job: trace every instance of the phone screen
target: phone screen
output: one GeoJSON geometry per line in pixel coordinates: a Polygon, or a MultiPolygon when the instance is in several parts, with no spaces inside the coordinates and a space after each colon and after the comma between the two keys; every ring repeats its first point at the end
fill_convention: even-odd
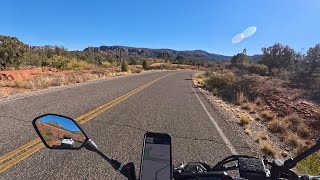
{"type": "Polygon", "coordinates": [[[145,135],[143,153],[140,171],[140,180],[150,180],[154,179],[159,180],[167,180],[171,179],[172,164],[171,159],[171,137],[169,134],[147,133],[145,135]]]}

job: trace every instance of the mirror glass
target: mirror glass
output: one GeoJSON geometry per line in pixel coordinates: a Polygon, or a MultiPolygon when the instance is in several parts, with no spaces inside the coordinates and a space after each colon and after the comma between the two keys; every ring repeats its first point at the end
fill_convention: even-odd
{"type": "Polygon", "coordinates": [[[86,142],[87,138],[84,133],[73,120],[68,118],[56,115],[45,115],[35,120],[35,125],[38,130],[39,131],[42,138],[45,142],[50,148],[61,149],[77,149],[79,148],[86,142]]]}

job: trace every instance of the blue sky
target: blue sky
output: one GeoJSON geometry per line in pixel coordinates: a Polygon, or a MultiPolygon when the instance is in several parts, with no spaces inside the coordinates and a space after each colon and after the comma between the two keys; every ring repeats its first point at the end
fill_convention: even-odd
{"type": "Polygon", "coordinates": [[[249,55],[260,53],[262,47],[270,46],[276,42],[287,44],[298,51],[306,50],[320,42],[320,0],[230,0],[226,1],[208,0],[197,1],[193,0],[163,0],[159,1],[143,0],[125,0],[110,1],[102,0],[98,1],[62,0],[47,1],[43,0],[5,0],[1,3],[0,20],[0,34],[14,36],[31,45],[61,45],[71,50],[81,50],[89,46],[112,45],[123,45],[139,47],[160,48],[170,48],[180,50],[202,49],[212,53],[217,53],[227,55],[233,55],[247,48],[249,55]],[[254,35],[237,44],[231,44],[231,37],[254,25],[258,29],[254,35]]]}
{"type": "Polygon", "coordinates": [[[70,120],[59,116],[47,115],[48,116],[44,116],[39,119],[42,122],[46,122],[44,123],[50,122],[54,122],[60,124],[63,128],[68,130],[71,131],[81,131],[75,124],[75,123],[70,120]]]}

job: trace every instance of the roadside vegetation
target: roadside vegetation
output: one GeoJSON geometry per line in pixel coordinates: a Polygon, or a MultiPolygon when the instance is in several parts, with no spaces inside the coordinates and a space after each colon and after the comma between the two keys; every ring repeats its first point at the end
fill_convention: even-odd
{"type": "Polygon", "coordinates": [[[141,58],[134,56],[127,56],[124,54],[109,54],[105,52],[95,51],[69,51],[63,47],[53,46],[48,46],[34,47],[23,43],[18,38],[0,35],[0,97],[22,92],[46,88],[52,86],[57,86],[73,84],[113,76],[123,75],[133,73],[139,73],[143,71],[154,70],[165,70],[188,69],[198,70],[209,66],[211,64],[200,60],[181,57],[171,57],[171,54],[162,53],[156,58],[141,58]]]}
{"type": "MultiPolygon", "coordinates": [[[[248,115],[238,116],[240,119],[240,125],[244,127],[245,133],[251,136],[254,134],[255,141],[260,144],[262,151],[271,156],[276,157],[280,155],[286,157],[288,153],[297,154],[303,146],[312,146],[320,136],[320,44],[310,48],[305,54],[299,53],[289,47],[277,43],[272,46],[266,48],[262,48],[262,55],[260,59],[256,61],[252,61],[246,54],[246,50],[234,56],[230,62],[217,64],[205,73],[196,75],[194,83],[210,91],[215,95],[221,98],[228,103],[238,107],[248,115]],[[268,135],[274,136],[279,139],[281,148],[279,149],[287,149],[282,153],[277,151],[274,146],[268,135]],[[265,132],[251,133],[255,129],[250,129],[251,123],[261,123],[265,128],[265,132]]],[[[300,163],[296,168],[301,172],[315,175],[320,173],[320,157],[318,153],[300,163]]]]}

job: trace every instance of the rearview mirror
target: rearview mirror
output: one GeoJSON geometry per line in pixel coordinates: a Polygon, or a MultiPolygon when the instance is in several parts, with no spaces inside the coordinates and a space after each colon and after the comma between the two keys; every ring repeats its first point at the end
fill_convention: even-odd
{"type": "Polygon", "coordinates": [[[47,114],[34,119],[32,123],[37,133],[45,145],[47,147],[53,149],[78,149],[82,148],[88,139],[89,139],[80,126],[76,121],[70,118],[64,116],[52,114],[47,114]]]}

